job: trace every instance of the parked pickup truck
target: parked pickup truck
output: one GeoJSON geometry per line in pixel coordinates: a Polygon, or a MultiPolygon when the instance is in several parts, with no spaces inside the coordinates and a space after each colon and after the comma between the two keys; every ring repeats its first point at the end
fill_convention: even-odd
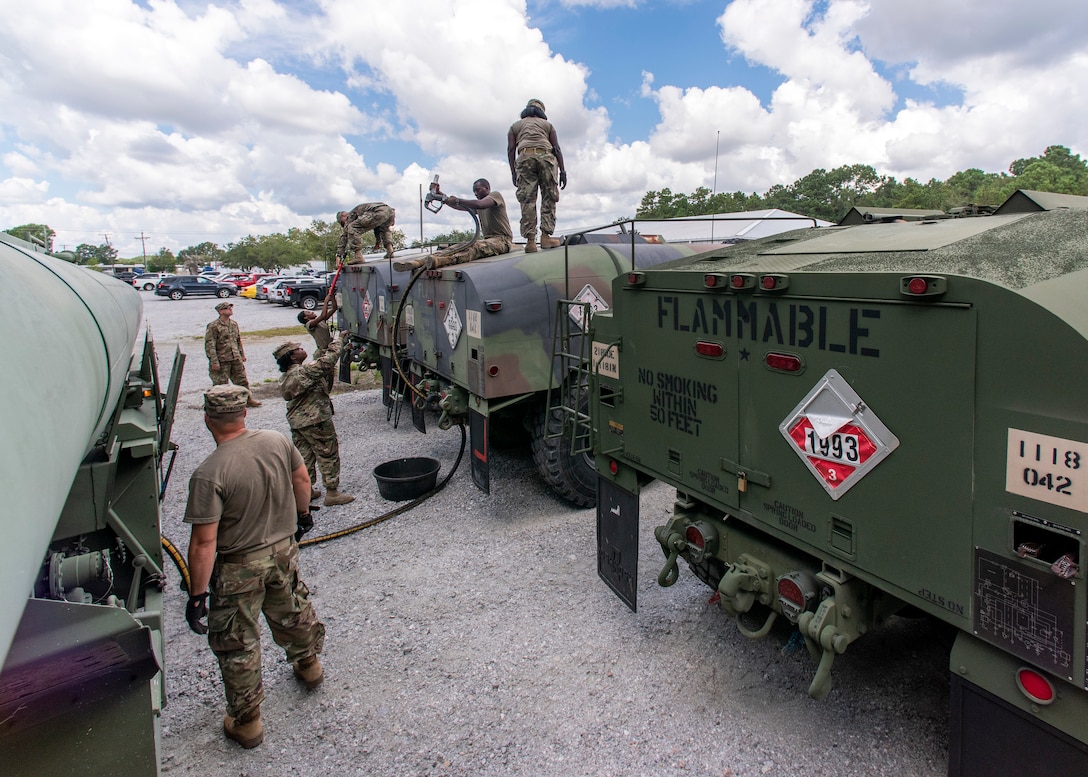
{"type": "Polygon", "coordinates": [[[308,310],[313,310],[321,306],[329,290],[328,280],[307,278],[288,281],[283,284],[283,303],[308,310]]]}

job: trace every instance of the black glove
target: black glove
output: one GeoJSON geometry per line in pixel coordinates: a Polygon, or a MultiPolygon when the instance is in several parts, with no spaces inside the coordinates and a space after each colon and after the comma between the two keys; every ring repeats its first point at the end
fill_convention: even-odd
{"type": "Polygon", "coordinates": [[[565,170],[564,171],[560,171],[559,176],[559,184],[561,189],[565,189],[567,182],[567,174],[565,170]]]}
{"type": "MultiPolygon", "coordinates": [[[[313,528],[314,524],[313,518],[311,512],[297,513],[297,529],[295,535],[296,542],[300,540],[307,533],[313,528]]],[[[316,509],[311,506],[311,510],[316,509]]]]}
{"type": "Polygon", "coordinates": [[[209,629],[207,624],[201,620],[208,615],[208,608],[207,603],[208,597],[208,593],[207,592],[197,595],[191,595],[186,606],[185,616],[189,626],[193,632],[202,635],[207,634],[209,629]]]}

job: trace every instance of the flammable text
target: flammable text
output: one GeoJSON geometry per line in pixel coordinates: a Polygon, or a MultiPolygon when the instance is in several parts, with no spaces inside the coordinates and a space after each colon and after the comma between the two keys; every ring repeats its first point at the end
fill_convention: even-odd
{"type": "Polygon", "coordinates": [[[801,348],[815,347],[819,350],[878,358],[880,353],[878,348],[868,347],[869,326],[862,326],[863,321],[880,319],[880,309],[874,308],[816,305],[794,302],[705,297],[658,295],[657,324],[659,328],[713,337],[731,338],[801,348]]]}

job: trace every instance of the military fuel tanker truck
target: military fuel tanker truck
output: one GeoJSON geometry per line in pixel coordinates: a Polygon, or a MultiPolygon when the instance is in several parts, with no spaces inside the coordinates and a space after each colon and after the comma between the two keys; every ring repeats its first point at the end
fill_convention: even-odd
{"type": "Polygon", "coordinates": [[[437,410],[441,429],[465,422],[470,429],[472,477],[478,487],[489,493],[489,440],[501,432],[507,438],[528,430],[536,465],[544,481],[561,497],[578,506],[592,506],[596,497],[596,477],[587,434],[580,443],[563,434],[559,409],[570,392],[570,360],[554,357],[553,342],[562,341],[561,352],[579,356],[588,343],[584,335],[585,307],[603,311],[611,304],[612,278],[635,267],[646,268],[695,253],[691,247],[649,243],[633,236],[625,243],[585,243],[529,254],[520,251],[444,268],[391,275],[379,261],[357,268],[346,267],[337,288],[341,290],[356,353],[371,345],[385,359],[382,371],[387,397],[391,385],[389,368],[396,345],[413,392],[416,426],[422,429],[422,409],[437,410]],[[578,301],[561,317],[557,317],[557,301],[578,301]],[[562,399],[549,407],[549,387],[562,399]],[[392,335],[394,325],[399,327],[395,341],[392,335]]]}
{"type": "Polygon", "coordinates": [[[634,610],[637,606],[639,487],[656,478],[677,489],[673,514],[653,531],[665,558],[657,578],[662,586],[676,582],[681,561],[714,591],[721,607],[750,638],[797,629],[816,663],[808,695],[818,699],[830,693],[834,660],[896,613],[931,616],[959,629],[950,655],[951,715],[949,775],[1088,775],[1088,581],[1085,576],[1088,490],[1088,199],[1019,192],[992,215],[800,230],[620,276],[613,282],[611,310],[593,316],[592,422],[598,477],[598,562],[600,577],[634,610]]]}
{"type": "Polygon", "coordinates": [[[141,330],[140,294],[128,283],[54,258],[5,234],[0,235],[0,263],[5,281],[0,288],[0,330],[4,335],[6,362],[0,381],[6,412],[0,444],[0,491],[3,495],[0,582],[6,597],[0,615],[0,772],[23,775],[156,775],[159,770],[159,713],[164,701],[162,615],[163,561],[160,536],[161,457],[166,447],[183,357],[176,357],[168,396],[160,395],[154,349],[149,332],[141,330]]]}

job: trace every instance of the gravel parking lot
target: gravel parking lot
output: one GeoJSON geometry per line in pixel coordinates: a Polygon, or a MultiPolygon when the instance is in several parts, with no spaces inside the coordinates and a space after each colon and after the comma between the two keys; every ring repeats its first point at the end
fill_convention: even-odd
{"type": "MultiPolygon", "coordinates": [[[[652,533],[671,507],[671,490],[657,483],[643,496],[638,615],[629,611],[596,576],[595,512],[567,507],[540,484],[528,449],[494,452],[489,497],[474,488],[465,461],[443,492],[414,509],[363,531],[303,549],[300,565],[327,631],[324,686],[310,693],[296,682],[282,652],[264,635],[265,743],[246,752],[221,734],[224,701],[218,671],[206,640],[188,631],[177,571],[170,568],[166,604],[168,703],[163,715],[163,773],[206,777],[296,775],[452,776],[691,775],[734,777],[764,775],[933,777],[947,772],[947,651],[932,623],[902,619],[852,645],[833,667],[834,689],[822,703],[805,695],[816,666],[782,629],[757,642],[746,639],[686,568],[675,587],[660,589],[655,579],[664,561],[652,533]]],[[[354,503],[317,512],[317,533],[352,527],[397,506],[381,499],[371,472],[377,464],[404,456],[431,456],[442,462],[441,478],[456,461],[461,440],[457,430],[420,435],[406,421],[394,428],[376,390],[349,390],[334,397],[344,468],[342,489],[358,496],[354,503]]],[[[201,393],[209,384],[201,339],[216,299],[167,300],[142,291],[165,375],[176,346],[189,356],[173,438],[180,447],[164,504],[163,532],[185,551],[189,533],[182,521],[188,475],[214,446],[202,422],[201,393]]],[[[236,298],[234,315],[244,333],[293,326],[296,336],[245,337],[249,375],[264,406],[250,411],[249,426],[287,431],[271,350],[282,341],[308,337],[294,319],[297,310],[236,298]]]]}

